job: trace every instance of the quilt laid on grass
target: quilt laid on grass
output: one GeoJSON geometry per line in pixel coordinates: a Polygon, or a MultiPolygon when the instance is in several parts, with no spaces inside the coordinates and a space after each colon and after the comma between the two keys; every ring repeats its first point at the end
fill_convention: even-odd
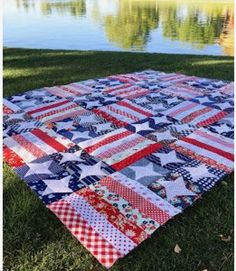
{"type": "Polygon", "coordinates": [[[116,75],[104,78],[33,90],[4,99],[4,128],[3,133],[4,141],[4,159],[70,231],[105,267],[110,268],[118,259],[123,257],[146,239],[163,224],[192,204],[221,180],[225,176],[233,171],[234,105],[234,83],[173,73],[167,74],[162,72],[147,70],[147,71],[116,75]]]}

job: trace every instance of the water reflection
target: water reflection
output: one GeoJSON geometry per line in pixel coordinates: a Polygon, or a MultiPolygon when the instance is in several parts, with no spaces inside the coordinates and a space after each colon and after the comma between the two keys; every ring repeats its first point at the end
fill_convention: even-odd
{"type": "Polygon", "coordinates": [[[43,1],[41,5],[41,9],[43,14],[47,15],[55,13],[55,12],[60,14],[58,15],[62,15],[69,12],[72,16],[82,16],[86,14],[86,4],[85,0],[81,0],[79,1],[75,1],[55,2],[43,1]]]}
{"type": "Polygon", "coordinates": [[[230,11],[226,13],[222,31],[220,35],[219,42],[219,44],[223,47],[225,55],[233,56],[234,54],[234,16],[233,11],[230,11]]]}
{"type": "MultiPolygon", "coordinates": [[[[175,42],[182,43],[182,46],[189,46],[203,52],[208,47],[216,48],[220,47],[223,51],[217,54],[234,55],[233,47],[234,45],[234,13],[233,2],[215,1],[172,0],[168,1],[162,0],[81,0],[74,1],[60,0],[15,0],[18,9],[24,9],[27,13],[34,9],[40,10],[42,16],[71,16],[80,18],[84,17],[91,22],[99,26],[105,34],[108,42],[115,44],[118,48],[129,49],[140,51],[154,51],[150,47],[156,47],[155,51],[159,52],[157,47],[161,47],[161,43],[168,39],[168,43],[172,41],[172,46],[181,46],[175,42]]],[[[87,33],[87,35],[92,35],[95,33],[87,33]]]]}
{"type": "Polygon", "coordinates": [[[159,9],[153,8],[153,5],[148,2],[144,5],[140,3],[128,1],[120,1],[120,4],[118,12],[116,16],[109,15],[104,17],[104,28],[109,40],[116,43],[123,48],[136,48],[139,50],[143,50],[149,39],[151,30],[158,28],[159,22],[159,9]]]}
{"type": "Polygon", "coordinates": [[[198,7],[194,9],[190,7],[187,15],[182,17],[178,16],[178,10],[171,8],[164,12],[163,17],[168,19],[163,22],[163,35],[170,38],[174,40],[179,40],[185,42],[190,42],[196,46],[202,47],[206,44],[214,44],[216,38],[220,36],[223,28],[224,17],[222,15],[220,10],[212,8],[209,13],[205,13],[201,8],[198,7]]]}
{"type": "Polygon", "coordinates": [[[21,8],[22,6],[27,12],[30,8],[34,8],[35,7],[35,3],[33,1],[25,0],[16,0],[16,4],[17,8],[21,8]]]}

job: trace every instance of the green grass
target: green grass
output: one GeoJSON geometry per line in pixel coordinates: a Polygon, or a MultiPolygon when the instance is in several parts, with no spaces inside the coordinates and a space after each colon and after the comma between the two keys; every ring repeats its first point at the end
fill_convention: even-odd
{"type": "MultiPolygon", "coordinates": [[[[233,270],[233,177],[232,175],[209,193],[201,200],[161,228],[148,240],[144,242],[123,259],[119,260],[112,269],[112,271],[167,271],[171,270],[200,271],[206,269],[210,271],[233,270]],[[227,242],[222,241],[219,235],[232,236],[231,241],[227,242]],[[182,249],[180,254],[174,253],[174,248],[177,243],[182,249]]],[[[16,49],[4,49],[4,96],[7,96],[32,89],[105,76],[117,73],[131,72],[147,69],[154,69],[169,72],[181,72],[187,74],[220,79],[233,80],[233,58],[225,57],[191,56],[154,54],[102,52],[59,51],[16,49]]],[[[4,164],[4,270],[19,271],[100,271],[104,269],[93,257],[63,226],[50,211],[46,209],[36,196],[13,172],[8,166],[4,164]]]]}

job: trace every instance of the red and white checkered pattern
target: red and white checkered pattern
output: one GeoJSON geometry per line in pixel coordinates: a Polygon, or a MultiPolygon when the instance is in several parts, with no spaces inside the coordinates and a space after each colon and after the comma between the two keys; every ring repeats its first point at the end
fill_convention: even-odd
{"type": "Polygon", "coordinates": [[[104,239],[96,232],[93,229],[90,225],[88,225],[86,221],[82,219],[80,215],[72,208],[68,202],[64,200],[61,200],[48,205],[48,207],[61,221],[80,242],[97,258],[97,260],[107,268],[110,268],[114,263],[116,261],[121,257],[124,256],[118,252],[113,246],[104,239]]]}

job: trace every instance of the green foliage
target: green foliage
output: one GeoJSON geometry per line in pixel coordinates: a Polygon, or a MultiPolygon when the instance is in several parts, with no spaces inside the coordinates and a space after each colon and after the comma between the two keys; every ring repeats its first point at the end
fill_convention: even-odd
{"type": "MultiPolygon", "coordinates": [[[[116,271],[173,271],[201,271],[205,269],[212,271],[226,271],[233,270],[233,237],[228,243],[222,240],[219,235],[232,236],[233,222],[233,176],[229,176],[224,183],[215,188],[201,200],[158,230],[152,237],[143,243],[126,257],[118,262],[111,270],[116,271]],[[177,243],[182,249],[179,254],[174,253],[174,248],[177,243]]],[[[229,80],[233,80],[233,58],[227,57],[221,57],[132,53],[69,51],[37,50],[16,49],[4,49],[4,96],[7,96],[32,89],[100,77],[113,74],[153,69],[169,72],[179,72],[187,74],[229,80]]],[[[104,270],[91,254],[67,231],[57,219],[41,202],[36,196],[13,172],[8,166],[4,164],[4,271],[100,271],[104,270]]]]}

